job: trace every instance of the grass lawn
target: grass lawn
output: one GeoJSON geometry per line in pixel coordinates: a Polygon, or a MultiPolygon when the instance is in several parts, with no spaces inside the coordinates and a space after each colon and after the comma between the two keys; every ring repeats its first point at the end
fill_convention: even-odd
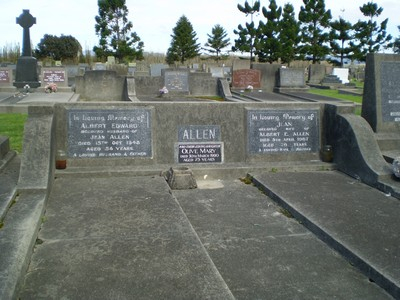
{"type": "Polygon", "coordinates": [[[15,114],[17,113],[9,114],[4,114],[0,113],[0,135],[4,135],[9,137],[10,141],[10,148],[20,153],[22,152],[22,144],[24,128],[24,125],[27,118],[27,114],[15,114]]]}
{"type": "Polygon", "coordinates": [[[362,103],[362,96],[349,95],[345,94],[340,94],[338,90],[328,89],[324,89],[312,88],[308,91],[311,93],[319,95],[326,96],[334,98],[339,99],[350,101],[357,103],[362,103]]]}

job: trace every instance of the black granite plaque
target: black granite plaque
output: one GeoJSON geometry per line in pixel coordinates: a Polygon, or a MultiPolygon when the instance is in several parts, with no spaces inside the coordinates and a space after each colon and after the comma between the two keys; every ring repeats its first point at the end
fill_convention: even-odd
{"type": "Polygon", "coordinates": [[[72,158],[82,158],[115,157],[119,158],[128,157],[152,157],[151,113],[151,109],[139,109],[111,110],[94,110],[72,109],[68,111],[68,156],[72,158]]]}
{"type": "Polygon", "coordinates": [[[190,125],[188,126],[180,126],[178,130],[178,142],[209,142],[220,141],[221,136],[220,131],[220,125],[190,125]]]}
{"type": "Polygon", "coordinates": [[[165,79],[165,84],[166,88],[170,91],[178,91],[185,92],[189,91],[188,76],[188,71],[181,71],[177,70],[175,71],[165,71],[164,75],[165,79]]]}
{"type": "Polygon", "coordinates": [[[383,122],[400,122],[400,62],[390,62],[386,61],[381,63],[381,100],[382,116],[383,122]]]}
{"type": "Polygon", "coordinates": [[[178,143],[177,146],[177,159],[178,163],[221,163],[223,160],[223,143],[198,143],[200,144],[192,143],[178,143]]]}
{"type": "Polygon", "coordinates": [[[249,110],[247,115],[248,133],[248,152],[251,154],[266,154],[292,152],[317,152],[319,149],[319,110],[249,110]]]}

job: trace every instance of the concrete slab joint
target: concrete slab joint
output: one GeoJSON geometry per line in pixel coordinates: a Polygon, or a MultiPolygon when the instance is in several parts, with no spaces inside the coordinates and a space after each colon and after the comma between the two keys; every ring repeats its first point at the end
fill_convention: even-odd
{"type": "Polygon", "coordinates": [[[186,167],[181,167],[175,168],[171,167],[166,173],[165,177],[171,189],[175,190],[179,190],[192,189],[197,188],[197,184],[192,171],[190,168],[186,167]]]}

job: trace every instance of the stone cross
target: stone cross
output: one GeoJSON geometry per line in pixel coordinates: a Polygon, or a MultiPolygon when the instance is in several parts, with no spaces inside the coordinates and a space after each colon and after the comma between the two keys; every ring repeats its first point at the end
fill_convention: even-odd
{"type": "Polygon", "coordinates": [[[30,33],[29,28],[35,24],[36,24],[36,18],[33,17],[29,12],[29,10],[23,10],[23,12],[20,16],[16,18],[16,23],[23,27],[23,41],[22,52],[22,56],[32,56],[31,44],[30,37],[30,33]]]}

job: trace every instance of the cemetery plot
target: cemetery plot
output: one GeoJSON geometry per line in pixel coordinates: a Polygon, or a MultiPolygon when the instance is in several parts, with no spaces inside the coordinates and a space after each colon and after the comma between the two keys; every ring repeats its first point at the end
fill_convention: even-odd
{"type": "Polygon", "coordinates": [[[400,74],[400,62],[381,62],[381,98],[382,116],[383,122],[400,122],[400,79],[398,75],[400,74]]]}
{"type": "Polygon", "coordinates": [[[72,158],[131,157],[152,157],[151,113],[150,109],[105,110],[86,110],[72,109],[68,111],[68,156],[72,158]]]}
{"type": "Polygon", "coordinates": [[[317,152],[319,148],[319,110],[250,110],[247,112],[248,134],[248,152],[251,154],[263,154],[293,152],[317,152]]]}

